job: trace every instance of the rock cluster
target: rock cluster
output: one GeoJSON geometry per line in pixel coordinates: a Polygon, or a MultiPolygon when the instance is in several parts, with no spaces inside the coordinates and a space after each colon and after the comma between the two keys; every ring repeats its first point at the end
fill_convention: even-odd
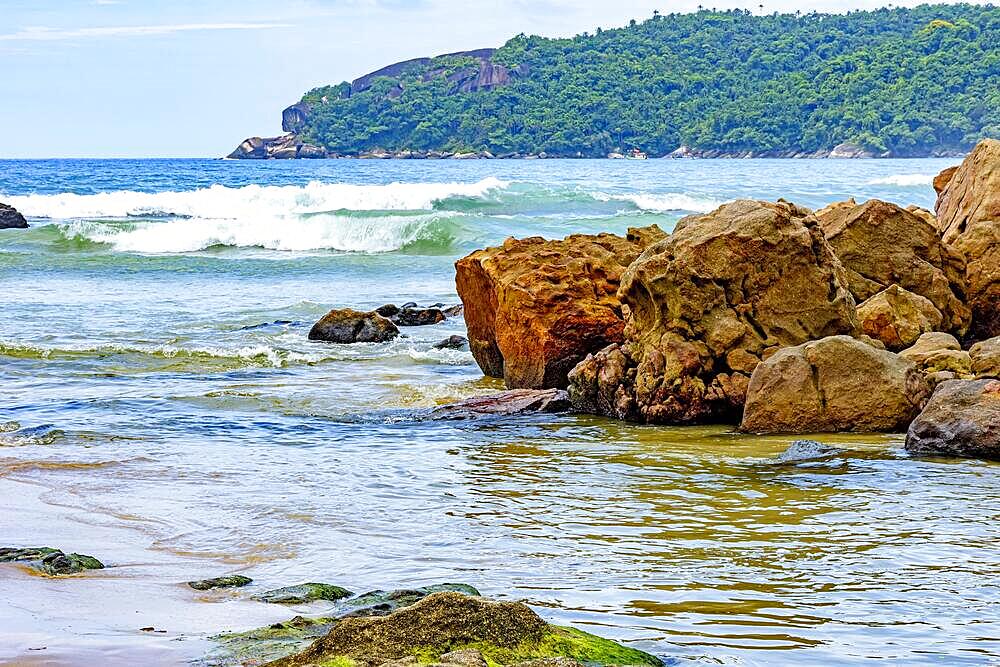
{"type": "Polygon", "coordinates": [[[295,134],[290,133],[282,136],[266,138],[258,137],[250,137],[241,142],[234,151],[226,157],[230,159],[315,159],[328,157],[327,151],[322,147],[304,142],[295,134]]]}
{"type": "Polygon", "coordinates": [[[808,211],[786,202],[739,201],[724,205],[712,213],[684,218],[669,237],[646,250],[623,274],[619,295],[629,314],[624,341],[591,355],[571,372],[569,392],[576,408],[618,418],[663,424],[685,424],[739,419],[752,373],[761,360],[783,348],[830,335],[860,333],[855,306],[847,286],[847,275],[826,241],[817,219],[808,211]]]}
{"type": "MultiPolygon", "coordinates": [[[[560,241],[508,239],[502,246],[479,251],[457,262],[457,287],[466,309],[471,351],[487,376],[502,377],[510,388],[566,388],[575,410],[641,422],[662,424],[741,423],[744,430],[764,432],[901,431],[913,422],[933,391],[943,392],[951,381],[967,382],[1000,376],[1000,141],[983,141],[960,166],[942,172],[933,183],[938,195],[935,212],[878,201],[835,203],[814,213],[788,202],[735,201],[707,214],[684,217],[669,236],[656,230],[631,230],[628,237],[574,235],[560,241]]],[[[936,411],[947,409],[931,398],[936,411]]]]}

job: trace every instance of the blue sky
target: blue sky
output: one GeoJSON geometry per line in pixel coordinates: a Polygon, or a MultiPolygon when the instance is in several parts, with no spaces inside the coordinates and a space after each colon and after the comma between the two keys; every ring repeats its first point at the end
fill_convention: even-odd
{"type": "MultiPolygon", "coordinates": [[[[401,59],[498,45],[519,32],[558,36],[626,24],[630,18],[647,18],[654,11],[692,11],[700,4],[717,7],[751,7],[759,2],[604,0],[293,0],[268,2],[260,0],[0,0],[0,86],[4,98],[0,108],[0,157],[70,157],[217,156],[227,153],[245,136],[280,133],[280,111],[314,86],[347,80],[401,59]]],[[[882,6],[885,2],[861,0],[773,0],[764,4],[767,11],[838,11],[882,6]]],[[[899,0],[894,5],[920,4],[899,0]]]]}

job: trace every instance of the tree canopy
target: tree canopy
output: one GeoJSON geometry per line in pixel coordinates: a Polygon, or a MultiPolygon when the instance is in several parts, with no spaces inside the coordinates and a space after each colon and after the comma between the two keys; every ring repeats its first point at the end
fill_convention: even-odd
{"type": "Polygon", "coordinates": [[[493,54],[492,62],[517,72],[506,85],[488,90],[456,91],[453,76],[481,64],[475,57],[446,56],[415,62],[390,76],[372,78],[368,88],[352,93],[350,83],[316,88],[302,97],[308,113],[299,135],[336,153],[349,154],[373,150],[427,150],[597,156],[634,148],[659,156],[685,145],[695,150],[817,152],[848,141],[878,153],[907,156],[968,149],[983,137],[1000,137],[1000,7],[960,4],[881,9],[843,14],[801,13],[758,16],[742,10],[663,14],[623,27],[562,39],[517,35],[493,54]]]}

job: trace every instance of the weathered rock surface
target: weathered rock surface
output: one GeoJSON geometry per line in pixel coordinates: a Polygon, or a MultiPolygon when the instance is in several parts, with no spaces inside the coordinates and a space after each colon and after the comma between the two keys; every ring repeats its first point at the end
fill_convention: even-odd
{"type": "Polygon", "coordinates": [[[524,604],[513,602],[500,602],[454,593],[438,593],[386,616],[345,618],[334,625],[328,634],[316,641],[303,652],[271,663],[271,667],[295,667],[346,659],[362,665],[373,666],[420,656],[421,661],[438,662],[443,655],[473,649],[495,664],[510,665],[536,659],[572,657],[585,663],[631,665],[662,665],[655,657],[576,630],[550,626],[524,604]]]}
{"type": "Polygon", "coordinates": [[[263,602],[282,604],[298,604],[320,600],[335,601],[353,596],[352,592],[338,586],[322,583],[309,582],[297,585],[280,588],[252,596],[252,599],[263,602]]]}
{"type": "Polygon", "coordinates": [[[212,638],[219,643],[219,650],[205,660],[206,665],[229,665],[234,664],[259,665],[304,650],[311,642],[327,633],[339,619],[350,616],[384,616],[397,609],[411,605],[437,592],[452,591],[478,597],[479,591],[470,585],[458,583],[442,583],[417,588],[386,591],[376,590],[349,599],[343,598],[336,600],[334,609],[324,617],[307,617],[297,616],[287,621],[243,632],[225,633],[212,638]]]}
{"type": "Polygon", "coordinates": [[[860,334],[855,304],[847,288],[847,277],[812,213],[786,202],[738,201],[724,205],[712,213],[683,218],[670,237],[650,247],[624,273],[619,294],[629,313],[624,344],[614,344],[588,357],[570,373],[570,396],[576,409],[635,421],[676,424],[740,420],[750,375],[759,362],[780,348],[833,334],[860,334]]]}
{"type": "Polygon", "coordinates": [[[230,575],[227,576],[187,582],[188,586],[196,590],[202,591],[220,588],[227,588],[242,587],[252,583],[252,579],[241,575],[230,575]]]}
{"type": "Polygon", "coordinates": [[[915,364],[890,352],[878,349],[848,336],[833,336],[780,350],[757,367],[750,381],[741,430],[760,433],[811,433],[849,431],[872,432],[891,432],[904,430],[920,410],[929,393],[929,387],[915,364]]]}
{"type": "Polygon", "coordinates": [[[966,266],[962,255],[945,244],[937,227],[922,217],[893,204],[876,200],[871,200],[859,205],[851,201],[834,204],[816,212],[828,241],[847,272],[849,287],[857,302],[861,303],[892,285],[897,285],[932,302],[943,316],[942,329],[962,336],[969,324],[970,312],[964,302],[966,290],[965,277],[966,266]]]}
{"type": "Polygon", "coordinates": [[[939,454],[955,456],[1000,460],[1000,381],[992,379],[977,380],[956,380],[944,382],[938,386],[924,409],[912,423],[907,434],[905,448],[915,454],[939,454]]]}
{"type": "MultiPolygon", "coordinates": [[[[968,335],[975,341],[1000,335],[1000,141],[989,139],[981,141],[950,177],[939,193],[936,205],[936,212],[944,241],[963,254],[966,261],[967,298],[972,311],[972,322],[968,335]]],[[[943,172],[939,179],[943,183],[946,179],[943,172]]]]}
{"type": "Polygon", "coordinates": [[[1000,337],[995,337],[984,341],[977,343],[970,348],[971,371],[977,378],[1000,378],[1000,337]]]}
{"type": "Polygon", "coordinates": [[[942,322],[942,314],[929,300],[894,284],[866,300],[858,306],[858,314],[862,329],[865,334],[883,343],[889,350],[898,351],[913,344],[921,334],[938,330],[942,322]]]}
{"type": "Polygon", "coordinates": [[[24,563],[44,574],[55,576],[74,574],[87,570],[98,569],[103,569],[104,565],[94,557],[82,554],[72,553],[67,554],[60,550],[48,547],[34,548],[0,548],[0,562],[19,562],[24,563]]]}
{"type": "Polygon", "coordinates": [[[471,351],[486,375],[503,378],[509,388],[560,388],[566,386],[568,372],[587,354],[612,343],[621,342],[624,324],[617,292],[622,271],[652,242],[666,235],[655,226],[630,231],[626,239],[611,234],[574,235],[562,240],[548,241],[539,237],[506,240],[503,245],[475,252],[456,263],[456,284],[463,303],[471,351]]]}
{"type": "Polygon", "coordinates": [[[250,137],[241,142],[234,151],[226,157],[232,159],[315,159],[328,157],[326,151],[321,147],[310,144],[304,142],[295,135],[290,133],[282,136],[265,138],[259,137],[250,137]]]}
{"type": "Polygon", "coordinates": [[[467,399],[458,402],[441,406],[433,410],[430,416],[434,419],[470,419],[487,416],[512,416],[521,414],[565,412],[572,408],[567,391],[556,389],[515,389],[467,399]]]}
{"type": "Polygon", "coordinates": [[[920,368],[928,378],[935,382],[945,379],[964,378],[971,377],[972,361],[969,352],[964,351],[955,337],[942,332],[932,332],[921,335],[913,345],[899,353],[900,357],[913,362],[920,368]],[[943,373],[952,375],[940,375],[943,373]]]}
{"type": "Polygon", "coordinates": [[[308,335],[309,340],[315,340],[334,343],[347,344],[361,342],[386,342],[395,338],[399,335],[399,330],[393,322],[375,312],[363,312],[347,308],[332,310],[326,315],[313,325],[308,335]]]}
{"type": "Polygon", "coordinates": [[[446,318],[442,310],[438,308],[404,308],[391,318],[394,323],[400,326],[423,326],[432,325],[444,321],[446,318]]]}
{"type": "Polygon", "coordinates": [[[23,215],[14,208],[6,204],[0,203],[0,229],[23,228],[28,228],[29,226],[23,215]]]}

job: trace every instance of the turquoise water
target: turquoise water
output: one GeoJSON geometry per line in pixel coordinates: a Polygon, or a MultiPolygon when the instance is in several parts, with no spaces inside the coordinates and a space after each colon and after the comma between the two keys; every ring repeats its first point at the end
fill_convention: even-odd
{"type": "Polygon", "coordinates": [[[826,438],[846,450],[834,458],[788,464],[774,460],[791,439],[738,437],[721,428],[643,428],[586,417],[554,416],[474,423],[441,423],[421,419],[435,404],[499,388],[481,375],[468,351],[435,350],[433,344],[464,329],[460,320],[404,330],[405,336],[385,345],[330,346],[305,339],[310,325],[334,305],[370,308],[389,302],[456,303],[453,262],[471,250],[515,236],[611,231],[655,223],[669,230],[678,218],[738,197],[784,198],[813,208],[851,196],[932,207],[931,177],[953,161],[369,161],[237,162],[209,160],[87,161],[0,161],[0,199],[22,209],[33,227],[0,232],[0,423],[0,482],[10,510],[0,517],[0,546],[44,543],[95,555],[113,567],[83,578],[48,581],[0,566],[1,626],[9,629],[0,660],[36,664],[182,664],[211,648],[203,637],[224,629],[244,629],[294,614],[246,601],[244,594],[197,595],[177,582],[238,571],[254,578],[256,590],[310,580],[342,584],[356,591],[459,580],[497,597],[525,598],[549,618],[632,643],[675,664],[853,664],[868,658],[911,664],[983,664],[1000,658],[996,550],[1000,485],[993,464],[907,458],[897,436],[826,438]],[[137,630],[155,624],[163,636],[137,630]]]}

